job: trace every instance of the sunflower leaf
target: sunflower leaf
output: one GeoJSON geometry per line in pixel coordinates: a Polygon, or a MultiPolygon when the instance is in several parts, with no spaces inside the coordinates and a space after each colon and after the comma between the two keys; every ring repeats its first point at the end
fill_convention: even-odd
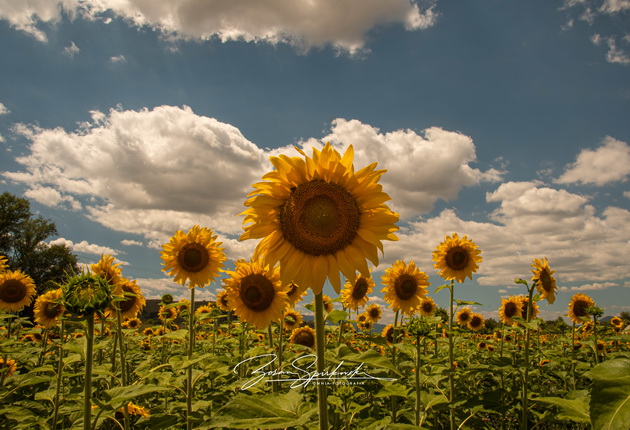
{"type": "Polygon", "coordinates": [[[455,300],[455,301],[458,306],[465,305],[478,305],[482,306],[484,305],[480,303],[475,301],[469,301],[459,300],[455,300]]]}
{"type": "Polygon", "coordinates": [[[521,278],[518,278],[514,279],[514,282],[518,284],[522,284],[529,287],[529,286],[526,280],[520,279],[521,278]]]}
{"type": "Polygon", "coordinates": [[[442,285],[436,288],[435,293],[437,293],[443,289],[446,288],[450,288],[450,284],[445,284],[443,285],[442,285]]]}
{"type": "Polygon", "coordinates": [[[341,321],[346,319],[349,315],[347,312],[339,310],[333,310],[326,316],[325,320],[327,320],[334,324],[338,324],[341,321]]]}
{"type": "Polygon", "coordinates": [[[566,399],[558,397],[540,397],[530,399],[534,402],[540,402],[549,405],[557,406],[559,410],[557,418],[565,420],[569,420],[579,422],[584,422],[589,423],[590,421],[588,401],[587,397],[583,396],[575,399],[566,399]]]}
{"type": "Polygon", "coordinates": [[[630,419],[630,359],[620,358],[606,361],[598,365],[586,374],[593,380],[591,389],[590,412],[591,422],[594,429],[619,430],[626,430],[630,419]]]}

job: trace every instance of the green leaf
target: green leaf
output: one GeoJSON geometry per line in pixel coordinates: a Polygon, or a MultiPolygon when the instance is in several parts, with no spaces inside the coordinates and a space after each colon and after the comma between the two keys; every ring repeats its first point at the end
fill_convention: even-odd
{"type": "Polygon", "coordinates": [[[412,389],[410,388],[406,388],[405,386],[398,383],[384,383],[382,389],[378,393],[374,395],[375,398],[388,397],[394,396],[403,397],[407,397],[412,389]]]}
{"type": "Polygon", "coordinates": [[[455,301],[458,306],[465,305],[478,305],[482,306],[484,305],[480,303],[475,301],[469,301],[459,300],[455,300],[455,301]]]}
{"type": "MultiPolygon", "coordinates": [[[[390,370],[400,375],[398,370],[390,360],[375,350],[368,350],[362,353],[356,353],[343,344],[338,350],[337,358],[341,360],[365,364],[366,365],[384,369],[390,370]]],[[[363,369],[363,371],[369,373],[369,369],[363,369]]]]}
{"type": "Polygon", "coordinates": [[[338,324],[341,321],[346,319],[349,315],[347,312],[340,310],[332,310],[326,317],[325,319],[330,321],[330,322],[334,324],[338,324]]]}
{"type": "Polygon", "coordinates": [[[532,398],[531,401],[556,406],[560,409],[557,418],[565,420],[570,420],[578,422],[584,422],[589,423],[590,421],[588,398],[584,396],[576,399],[566,399],[558,397],[544,397],[532,398]]]}
{"type": "Polygon", "coordinates": [[[131,386],[116,387],[103,392],[106,401],[102,404],[111,406],[115,409],[119,407],[131,399],[147,394],[168,390],[169,388],[155,385],[133,385],[131,386]]]}
{"type": "Polygon", "coordinates": [[[586,374],[592,379],[590,410],[591,422],[595,430],[603,429],[608,430],[627,430],[630,419],[630,359],[620,358],[603,362],[586,374]]]}
{"type": "Polygon", "coordinates": [[[517,278],[513,281],[518,284],[522,284],[528,287],[529,287],[528,282],[524,280],[519,278],[517,278]]]}
{"type": "Polygon", "coordinates": [[[435,293],[437,293],[443,289],[446,288],[450,288],[450,284],[445,284],[443,285],[442,285],[436,288],[435,293]]]}

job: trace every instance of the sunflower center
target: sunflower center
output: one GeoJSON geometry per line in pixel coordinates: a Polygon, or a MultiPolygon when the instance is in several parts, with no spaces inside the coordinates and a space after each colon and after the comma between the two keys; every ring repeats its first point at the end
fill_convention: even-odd
{"type": "Polygon", "coordinates": [[[178,263],[183,269],[189,272],[199,272],[206,268],[210,260],[210,256],[208,250],[201,243],[189,243],[182,247],[178,254],[178,263]]]}
{"type": "Polygon", "coordinates": [[[247,308],[256,312],[262,312],[269,308],[273,302],[275,295],[275,290],[273,285],[268,278],[261,274],[251,274],[244,277],[241,281],[241,286],[239,292],[241,300],[247,308]]]}
{"type": "Polygon", "coordinates": [[[540,278],[539,280],[543,289],[547,292],[549,292],[552,290],[552,286],[551,277],[547,270],[542,270],[540,273],[540,278]]]}
{"type": "Polygon", "coordinates": [[[55,303],[48,301],[45,305],[43,311],[45,317],[49,319],[53,319],[57,317],[60,313],[61,309],[61,305],[59,303],[55,303]]]}
{"type": "Polygon", "coordinates": [[[298,333],[297,333],[294,339],[294,343],[302,345],[308,347],[313,347],[315,344],[315,339],[313,335],[310,331],[302,331],[298,333]]]}
{"type": "Polygon", "coordinates": [[[377,309],[370,309],[369,312],[369,316],[374,319],[380,316],[380,311],[377,309]]]}
{"type": "Polygon", "coordinates": [[[433,307],[431,303],[429,302],[425,302],[422,304],[422,308],[423,312],[427,313],[431,313],[433,309],[433,307]]]}
{"type": "MultiPolygon", "coordinates": [[[[125,295],[125,300],[118,302],[121,312],[128,312],[132,307],[136,301],[136,296],[129,296],[125,295]]],[[[124,293],[131,293],[135,294],[132,288],[128,287],[126,285],[122,287],[124,293]]]]}
{"type": "Polygon", "coordinates": [[[413,297],[416,293],[418,287],[416,281],[413,277],[409,275],[403,274],[397,280],[395,284],[395,290],[398,297],[403,300],[407,300],[413,297]]]}
{"type": "Polygon", "coordinates": [[[505,304],[504,309],[504,314],[507,318],[511,318],[515,316],[516,315],[518,311],[518,306],[514,303],[510,302],[505,304]]]}
{"type": "Polygon", "coordinates": [[[19,280],[15,279],[9,279],[0,284],[0,300],[6,303],[18,303],[26,296],[27,292],[27,288],[25,284],[19,280]]]}
{"type": "Polygon", "coordinates": [[[314,180],[297,186],[280,209],[280,222],[285,239],[299,250],[307,254],[315,256],[333,254],[351,244],[356,235],[359,228],[360,214],[358,204],[348,191],[339,185],[318,180],[314,180]]]}
{"type": "Polygon", "coordinates": [[[364,298],[367,292],[368,288],[368,285],[367,280],[361,277],[356,281],[355,286],[352,292],[352,296],[355,300],[359,300],[364,298]]]}
{"type": "Polygon", "coordinates": [[[467,267],[469,259],[469,254],[462,246],[456,246],[450,249],[449,249],[446,255],[445,260],[448,267],[453,270],[462,270],[467,267]]]}
{"type": "Polygon", "coordinates": [[[478,327],[481,325],[482,319],[477,316],[473,316],[470,321],[470,323],[469,323],[471,327],[478,327]]]}
{"type": "Polygon", "coordinates": [[[470,318],[470,314],[468,313],[463,313],[459,315],[459,317],[460,321],[464,321],[464,322],[469,320],[470,318]]]}
{"type": "Polygon", "coordinates": [[[589,303],[585,301],[580,300],[576,300],[573,306],[573,313],[578,317],[583,317],[587,315],[586,310],[589,306],[589,303]]]}

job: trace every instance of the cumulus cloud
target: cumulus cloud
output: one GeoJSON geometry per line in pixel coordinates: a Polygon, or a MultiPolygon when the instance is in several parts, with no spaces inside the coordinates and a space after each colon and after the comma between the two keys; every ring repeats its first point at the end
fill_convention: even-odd
{"type": "Polygon", "coordinates": [[[121,17],[136,26],[147,26],[160,30],[171,39],[177,38],[206,40],[215,38],[224,41],[242,40],[248,42],[289,43],[302,49],[330,45],[352,54],[363,50],[367,33],[376,26],[391,24],[401,24],[409,31],[431,27],[438,18],[433,1],[423,2],[428,5],[422,11],[417,3],[406,0],[313,0],[306,2],[288,0],[250,1],[244,6],[243,1],[208,2],[204,0],[186,0],[175,2],[168,0],[156,0],[149,2],[142,0],[98,0],[87,2],[80,0],[25,0],[17,2],[12,0],[0,0],[0,18],[6,19],[14,28],[27,32],[43,42],[47,41],[46,34],[37,26],[41,22],[57,22],[64,13],[71,17],[78,16],[88,19],[106,19],[112,13],[121,17]]]}
{"type": "MultiPolygon", "coordinates": [[[[171,294],[175,301],[188,300],[190,299],[190,294],[188,289],[182,287],[182,285],[174,282],[169,278],[141,278],[137,279],[134,279],[141,288],[145,299],[160,299],[165,294],[171,294]]],[[[195,292],[195,301],[214,301],[216,298],[216,286],[211,285],[205,288],[198,288],[195,292]]]]}
{"type": "Polygon", "coordinates": [[[70,42],[72,43],[70,45],[65,47],[63,51],[64,55],[68,56],[70,58],[74,58],[74,56],[80,52],[80,50],[74,42],[70,42]]]}
{"type": "Polygon", "coordinates": [[[10,110],[2,103],[0,103],[0,115],[10,114],[10,110]]]}
{"type": "Polygon", "coordinates": [[[126,246],[144,246],[144,244],[142,242],[134,240],[129,240],[125,239],[120,241],[121,245],[126,246]]]}
{"type": "MultiPolygon", "coordinates": [[[[591,40],[596,46],[605,45],[609,48],[608,49],[606,56],[607,61],[611,63],[624,64],[630,64],[630,52],[617,44],[617,40],[615,36],[610,36],[606,37],[599,34],[596,34],[592,36],[591,40]]],[[[628,34],[621,39],[624,43],[628,43],[628,34]]]]}
{"type": "Polygon", "coordinates": [[[379,129],[356,120],[335,119],[332,124],[331,133],[320,140],[310,139],[302,143],[303,147],[321,147],[323,143],[330,141],[341,151],[345,151],[349,145],[353,145],[355,152],[355,167],[360,168],[378,160],[378,169],[388,169],[381,181],[385,190],[392,197],[391,206],[405,218],[416,216],[431,210],[438,199],[447,200],[454,200],[462,188],[477,185],[484,181],[499,181],[502,173],[494,168],[484,172],[471,166],[476,161],[475,146],[471,138],[460,133],[447,131],[437,127],[426,129],[420,134],[410,130],[398,130],[383,134],[379,129]]]}
{"type": "Polygon", "coordinates": [[[619,284],[614,282],[605,282],[601,283],[594,283],[584,284],[579,286],[569,287],[558,287],[558,291],[566,292],[587,291],[602,290],[610,288],[619,286],[619,284]]]}
{"type": "MultiPolygon", "coordinates": [[[[96,255],[108,254],[113,256],[118,254],[121,252],[109,247],[93,244],[91,244],[84,240],[80,242],[76,243],[68,239],[62,238],[57,238],[49,242],[50,245],[64,245],[72,251],[96,255]]],[[[117,262],[121,262],[120,260],[117,262]]]]}
{"type": "Polygon", "coordinates": [[[620,141],[608,136],[603,141],[600,147],[593,150],[589,149],[584,149],[579,153],[575,162],[567,167],[564,172],[555,182],[559,184],[575,183],[590,184],[601,186],[615,182],[625,182],[630,174],[630,146],[625,142],[620,141]]]}

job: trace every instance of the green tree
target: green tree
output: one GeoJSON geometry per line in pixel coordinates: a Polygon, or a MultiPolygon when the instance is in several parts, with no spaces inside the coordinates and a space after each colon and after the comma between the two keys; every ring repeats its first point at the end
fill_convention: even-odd
{"type": "Polygon", "coordinates": [[[11,270],[19,269],[31,276],[35,283],[39,294],[64,281],[67,273],[78,272],[77,257],[64,245],[49,245],[43,241],[58,234],[54,223],[40,216],[34,217],[31,212],[28,199],[18,197],[5,191],[0,196],[0,252],[8,258],[8,263],[11,270]]]}

